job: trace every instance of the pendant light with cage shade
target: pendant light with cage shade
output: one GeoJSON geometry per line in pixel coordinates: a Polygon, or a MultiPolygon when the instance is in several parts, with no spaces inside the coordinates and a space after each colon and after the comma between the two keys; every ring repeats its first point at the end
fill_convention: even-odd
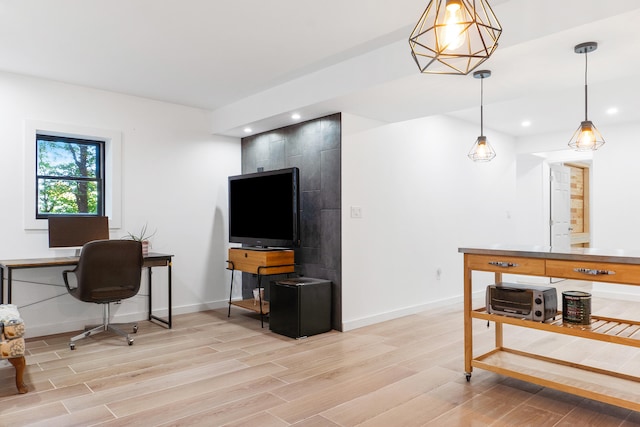
{"type": "Polygon", "coordinates": [[[585,58],[585,81],[584,86],[585,108],[585,118],[573,135],[568,145],[575,150],[580,151],[594,151],[600,148],[605,142],[602,136],[593,123],[588,118],[588,85],[587,81],[588,73],[588,64],[587,59],[588,53],[596,50],[599,45],[595,42],[585,42],[575,46],[574,51],[578,54],[584,54],[585,58]]]}
{"type": "Polygon", "coordinates": [[[487,0],[430,0],[409,38],[409,42],[413,58],[422,73],[441,74],[458,74],[467,75],[492,55],[497,47],[502,28],[487,0]]]}
{"type": "Polygon", "coordinates": [[[481,80],[481,94],[480,117],[481,134],[474,143],[468,155],[469,158],[475,162],[487,162],[492,160],[496,155],[495,151],[484,134],[483,129],[483,80],[491,76],[491,71],[487,70],[475,71],[473,77],[481,80]]]}

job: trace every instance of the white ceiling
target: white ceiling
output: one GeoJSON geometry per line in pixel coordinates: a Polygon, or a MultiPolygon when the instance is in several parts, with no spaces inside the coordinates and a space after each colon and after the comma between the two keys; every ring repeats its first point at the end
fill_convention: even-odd
{"type": "MultiPolygon", "coordinates": [[[[233,0],[0,0],[0,70],[129,94],[211,110],[213,133],[244,137],[243,128],[248,125],[258,132],[290,124],[290,112],[299,111],[304,119],[341,111],[389,123],[436,114],[446,114],[479,124],[479,81],[470,76],[443,76],[420,74],[411,58],[407,39],[428,0],[233,0]]],[[[492,77],[485,81],[485,127],[518,136],[566,130],[568,138],[584,117],[584,56],[573,53],[573,46],[584,41],[598,41],[599,49],[589,55],[589,116],[605,136],[608,124],[640,120],[640,31],[640,2],[633,0],[606,2],[599,0],[489,0],[503,28],[497,52],[479,68],[492,70],[492,77]],[[611,117],[604,110],[617,106],[619,113],[611,117]],[[527,129],[520,125],[524,119],[533,123],[527,129]]]]}

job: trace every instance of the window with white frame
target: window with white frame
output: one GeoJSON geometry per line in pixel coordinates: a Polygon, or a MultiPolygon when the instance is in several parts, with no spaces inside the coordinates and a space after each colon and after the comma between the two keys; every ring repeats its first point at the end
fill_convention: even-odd
{"type": "Polygon", "coordinates": [[[47,218],[52,214],[73,214],[77,213],[103,215],[108,216],[110,229],[117,229],[121,227],[121,166],[122,136],[121,131],[31,120],[26,120],[24,139],[24,179],[23,220],[25,230],[40,230],[47,229],[47,218]],[[50,200],[51,194],[43,194],[40,190],[42,185],[53,185],[58,184],[56,204],[50,200]],[[80,144],[74,147],[77,156],[87,155],[86,161],[79,158],[74,160],[69,147],[61,144],[48,144],[55,141],[80,144]],[[74,194],[74,185],[85,181],[87,188],[87,201],[83,200],[84,188],[74,194]],[[39,146],[48,152],[47,157],[39,157],[39,146]],[[93,191],[94,186],[102,186],[101,190],[93,191]],[[68,154],[63,154],[66,149],[68,154]]]}

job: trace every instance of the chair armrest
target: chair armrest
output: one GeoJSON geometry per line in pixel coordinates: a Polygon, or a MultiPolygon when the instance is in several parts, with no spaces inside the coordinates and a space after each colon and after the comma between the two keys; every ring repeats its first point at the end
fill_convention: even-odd
{"type": "Polygon", "coordinates": [[[69,284],[68,279],[68,274],[71,273],[75,273],[75,270],[65,270],[62,272],[63,280],[68,291],[71,291],[72,289],[69,284]]]}

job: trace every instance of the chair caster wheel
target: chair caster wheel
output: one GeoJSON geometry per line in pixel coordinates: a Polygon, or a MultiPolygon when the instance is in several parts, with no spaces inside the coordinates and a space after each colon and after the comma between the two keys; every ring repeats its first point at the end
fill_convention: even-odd
{"type": "Polygon", "coordinates": [[[138,331],[138,325],[134,325],[133,328],[133,333],[137,333],[138,331]]]}
{"type": "Polygon", "coordinates": [[[134,338],[129,338],[127,341],[129,346],[133,345],[134,340],[132,339],[134,338]]]}
{"type": "Polygon", "coordinates": [[[75,350],[75,345],[74,343],[71,343],[69,344],[70,350],[75,350]]]}
{"type": "Polygon", "coordinates": [[[471,377],[471,373],[465,373],[466,381],[469,382],[470,382],[471,377]]]}

